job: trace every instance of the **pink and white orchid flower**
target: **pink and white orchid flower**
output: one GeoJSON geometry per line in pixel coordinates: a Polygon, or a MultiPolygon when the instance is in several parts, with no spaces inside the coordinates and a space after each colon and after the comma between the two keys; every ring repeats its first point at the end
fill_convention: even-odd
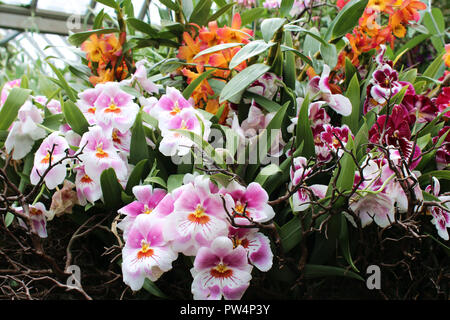
{"type": "Polygon", "coordinates": [[[62,183],[63,183],[67,172],[66,164],[71,160],[67,160],[55,166],[46,174],[44,174],[49,167],[62,160],[66,156],[66,152],[69,148],[67,141],[59,135],[59,132],[54,132],[44,139],[35,155],[33,168],[30,175],[30,180],[33,185],[36,185],[40,180],[42,175],[44,177],[44,181],[48,189],[52,190],[62,183]]]}
{"type": "Polygon", "coordinates": [[[157,188],[153,189],[152,185],[145,185],[141,186],[137,186],[133,187],[132,191],[137,200],[125,206],[118,210],[118,213],[122,214],[127,216],[116,226],[124,232],[123,236],[126,241],[128,231],[133,224],[136,219],[136,217],[143,214],[151,216],[153,218],[161,218],[165,216],[160,214],[155,210],[155,209],[161,201],[167,194],[165,190],[157,188]]]}
{"type": "Polygon", "coordinates": [[[227,187],[220,190],[220,193],[225,195],[227,194],[231,196],[234,201],[234,205],[230,214],[234,214],[238,217],[240,216],[251,219],[256,222],[266,222],[272,219],[275,215],[273,208],[268,203],[269,197],[266,191],[261,186],[259,183],[255,182],[250,183],[247,188],[235,181],[232,181],[227,187]]]}
{"type": "Polygon", "coordinates": [[[125,180],[128,173],[128,169],[126,164],[120,156],[117,149],[115,148],[111,137],[105,135],[105,133],[100,126],[89,127],[89,131],[83,134],[80,144],[80,148],[84,148],[82,153],[79,157],[85,167],[85,171],[90,178],[96,181],[99,181],[101,173],[108,168],[113,168],[119,180],[125,180]]]}
{"type": "Polygon", "coordinates": [[[146,277],[155,282],[165,272],[169,271],[172,267],[172,263],[177,257],[177,253],[174,252],[169,244],[165,240],[163,236],[163,225],[158,221],[150,220],[143,217],[138,217],[129,232],[128,237],[122,252],[123,261],[122,263],[123,281],[134,291],[139,290],[143,285],[146,277]]]}
{"type": "Polygon", "coordinates": [[[84,166],[80,166],[75,168],[76,172],[75,182],[76,186],[77,195],[79,203],[84,206],[89,202],[93,204],[98,200],[102,198],[102,191],[99,178],[95,180],[88,175],[87,174],[84,169],[84,166]]]}
{"type": "Polygon", "coordinates": [[[330,87],[329,82],[330,69],[328,65],[323,65],[323,71],[321,77],[315,76],[317,77],[312,78],[309,84],[309,90],[313,95],[319,94],[321,100],[326,101],[330,108],[331,108],[338,113],[344,116],[349,116],[352,111],[352,106],[350,100],[346,97],[341,94],[333,94],[330,87]]]}
{"type": "MultiPolygon", "coordinates": [[[[47,222],[47,218],[48,212],[43,203],[39,202],[33,205],[29,205],[28,210],[29,215],[32,225],[32,231],[42,238],[47,238],[47,227],[46,229],[47,222]]],[[[22,206],[14,209],[21,213],[25,212],[22,206]]],[[[26,224],[24,223],[22,219],[19,219],[19,223],[21,226],[26,228],[26,224]]]]}
{"type": "Polygon", "coordinates": [[[134,123],[134,122],[139,111],[139,106],[133,102],[133,96],[121,90],[119,83],[111,82],[107,82],[101,88],[101,92],[94,104],[96,108],[95,115],[98,124],[99,124],[104,128],[115,128],[124,133],[130,129],[134,123]]]}
{"type": "Polygon", "coordinates": [[[14,122],[10,129],[8,136],[5,142],[5,147],[7,152],[10,153],[13,151],[12,160],[19,160],[25,157],[31,150],[36,140],[40,140],[46,136],[46,131],[38,125],[43,122],[43,118],[39,109],[29,101],[26,101],[23,106],[19,109],[18,116],[18,120],[14,122]]]}
{"type": "Polygon", "coordinates": [[[210,299],[219,300],[223,297],[228,300],[240,300],[250,284],[252,267],[248,262],[247,253],[244,247],[240,245],[234,248],[232,240],[226,237],[217,237],[213,242],[210,247],[204,247],[200,248],[194,262],[194,267],[190,270],[193,276],[192,291],[195,300],[203,300],[210,299]]]}
{"type": "MultiPolygon", "coordinates": [[[[272,266],[273,255],[268,237],[261,233],[254,228],[237,228],[229,225],[229,232],[228,236],[233,242],[234,247],[242,246],[247,251],[249,262],[261,271],[266,272],[270,270],[272,266]]],[[[235,221],[237,225],[249,225],[250,223],[247,219],[241,218],[237,218],[235,221]]]]}
{"type": "MultiPolygon", "coordinates": [[[[447,228],[450,228],[450,213],[442,208],[437,206],[432,206],[427,213],[431,214],[432,218],[431,223],[435,225],[439,236],[446,241],[449,240],[449,234],[447,228]]],[[[426,187],[425,191],[431,193],[442,201],[442,206],[447,207],[450,211],[450,196],[440,196],[440,185],[439,180],[434,177],[432,179],[432,184],[426,187]]]]}

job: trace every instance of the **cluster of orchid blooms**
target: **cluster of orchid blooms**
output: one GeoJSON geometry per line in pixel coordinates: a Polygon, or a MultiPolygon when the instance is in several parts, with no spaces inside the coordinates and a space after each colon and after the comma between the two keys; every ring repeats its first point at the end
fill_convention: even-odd
{"type": "MultiPolygon", "coordinates": [[[[33,231],[43,238],[47,237],[46,222],[64,213],[71,213],[74,205],[86,206],[103,200],[100,178],[103,171],[112,167],[120,184],[125,187],[134,167],[129,160],[133,126],[139,113],[145,113],[157,120],[157,127],[143,123],[160,135],[159,141],[146,138],[147,145],[167,157],[187,155],[196,144],[179,130],[190,131],[208,142],[212,124],[198,108],[214,114],[221,108],[217,96],[205,78],[187,100],[177,88],[156,86],[148,77],[145,59],[135,63],[136,71],[127,80],[128,72],[126,64],[117,66],[124,42],[113,35],[91,35],[82,47],[96,75],[89,80],[95,86],[79,93],[76,104],[89,124],[88,131],[79,136],[66,122],[55,132],[43,126],[45,114],[61,114],[62,109],[59,101],[39,96],[30,97],[19,110],[17,120],[10,126],[5,148],[14,161],[24,159],[31,151],[36,141],[42,141],[35,154],[29,182],[34,185],[43,181],[48,190],[55,190],[49,210],[41,201],[31,204],[29,210],[33,231]],[[141,94],[134,96],[125,87],[132,87],[141,94]]],[[[136,200],[117,210],[124,217],[118,225],[125,242],[122,252],[123,281],[135,291],[143,287],[145,279],[155,281],[172,268],[172,263],[182,254],[193,258],[191,290],[195,299],[240,299],[251,283],[253,267],[265,272],[272,268],[273,255],[269,238],[258,229],[258,224],[270,222],[276,215],[269,203],[269,195],[258,182],[244,185],[234,180],[224,186],[204,174],[185,174],[182,186],[169,191],[149,185],[136,185],[132,190],[136,200]]],[[[421,174],[415,170],[422,158],[422,150],[413,138],[413,127],[418,123],[428,123],[450,107],[450,87],[445,87],[435,99],[416,92],[411,83],[400,80],[392,62],[385,59],[386,43],[405,34],[405,25],[418,20],[417,10],[425,9],[423,2],[414,0],[370,1],[358,26],[348,37],[351,46],[350,59],[357,66],[360,53],[379,48],[375,70],[368,81],[363,114],[376,113],[376,123],[370,128],[366,154],[355,174],[354,191],[349,200],[349,209],[359,218],[361,227],[374,223],[383,228],[393,223],[397,214],[411,210],[407,192],[396,174],[397,169],[408,172],[408,177],[415,179],[421,174]],[[375,15],[390,14],[388,26],[382,27],[375,22],[375,15]],[[391,106],[394,97],[404,92],[402,102],[391,106]],[[385,114],[377,114],[386,109],[385,114]]],[[[346,96],[333,89],[330,66],[324,65],[321,75],[310,76],[305,97],[297,97],[297,113],[287,131],[294,135],[302,102],[309,98],[308,114],[314,140],[315,160],[311,161],[301,156],[292,159],[289,188],[297,188],[292,195],[292,212],[302,212],[327,195],[328,185],[308,183],[315,167],[325,166],[343,155],[345,146],[355,135],[347,125],[336,126],[332,115],[349,116],[352,112],[352,104],[346,96]]],[[[218,68],[211,76],[227,81],[233,73],[228,67],[239,46],[196,56],[203,50],[220,44],[249,42],[253,31],[242,27],[239,14],[235,14],[231,27],[219,27],[215,21],[184,34],[177,56],[188,64],[180,70],[189,83],[211,68],[218,68]]],[[[240,123],[237,106],[224,101],[226,111],[221,114],[220,123],[230,127],[239,137],[241,146],[253,142],[260,131],[266,128],[275,114],[267,112],[253,100],[244,100],[250,105],[248,116],[240,123]]],[[[251,85],[247,90],[271,100],[276,97],[282,78],[268,71],[251,85]]],[[[443,126],[438,135],[431,140],[434,144],[445,135],[445,140],[435,153],[438,170],[446,168],[450,162],[450,126],[443,126]]],[[[433,206],[427,211],[441,238],[449,240],[450,214],[443,207],[433,206]]],[[[440,181],[433,177],[432,183],[424,190],[440,199],[448,208],[449,195],[440,195],[440,181]]],[[[4,86],[1,95],[1,107],[5,102],[11,89],[20,86],[20,80],[14,80],[4,86]]],[[[294,16],[311,5],[310,1],[295,0],[290,15],[294,16]]],[[[423,195],[418,183],[412,186],[418,212],[423,195]]],[[[278,149],[268,151],[280,157],[289,142],[283,141],[280,133],[278,149]]],[[[281,8],[281,0],[267,0],[263,7],[271,9],[281,8]]],[[[256,6],[253,0],[238,0],[239,4],[248,8],[256,6]]],[[[450,68],[450,46],[446,46],[445,62],[450,68]]],[[[243,62],[234,70],[241,71],[248,66],[243,62]]],[[[291,157],[295,150],[291,148],[284,153],[291,157]]],[[[349,1],[338,1],[337,5],[341,8],[349,1]]],[[[450,117],[450,110],[441,119],[450,117]]]]}

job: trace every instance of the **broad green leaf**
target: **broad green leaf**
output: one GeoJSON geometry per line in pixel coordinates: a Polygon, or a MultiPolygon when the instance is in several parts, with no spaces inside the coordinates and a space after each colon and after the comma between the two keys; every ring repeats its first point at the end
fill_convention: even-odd
{"type": "Polygon", "coordinates": [[[181,2],[182,6],[182,10],[185,18],[188,22],[189,21],[192,13],[194,9],[193,2],[193,0],[182,0],[181,2]]]}
{"type": "Polygon", "coordinates": [[[243,62],[266,51],[276,43],[271,42],[269,44],[262,40],[256,40],[247,44],[236,53],[231,60],[229,64],[229,70],[233,69],[243,62]]]}
{"type": "Polygon", "coordinates": [[[341,229],[339,237],[339,242],[342,253],[344,257],[354,271],[359,272],[354,263],[352,258],[351,253],[349,241],[349,237],[348,230],[347,221],[344,215],[342,213],[341,220],[341,229]]]}
{"type": "Polygon", "coordinates": [[[115,0],[95,0],[95,1],[117,10],[121,9],[117,1],[115,0]]]}
{"type": "Polygon", "coordinates": [[[72,101],[68,100],[62,106],[62,111],[67,122],[71,126],[72,130],[82,136],[87,130],[88,132],[89,124],[81,111],[72,101]]]}
{"type": "Polygon", "coordinates": [[[246,91],[243,96],[245,98],[250,99],[254,99],[255,102],[269,112],[277,112],[282,106],[276,102],[268,99],[263,96],[257,94],[252,92],[246,91]]]}
{"type": "Polygon", "coordinates": [[[332,44],[325,44],[321,43],[320,48],[320,53],[325,64],[326,64],[331,68],[329,69],[334,69],[338,61],[338,55],[336,49],[336,47],[332,44]]]}
{"type": "Polygon", "coordinates": [[[242,95],[246,88],[256,80],[270,69],[270,66],[263,64],[253,64],[245,69],[235,76],[226,84],[221,93],[219,99],[219,103],[226,101],[234,103],[239,103],[242,95]]]}
{"type": "Polygon", "coordinates": [[[146,278],[144,281],[143,287],[144,289],[145,290],[151,294],[157,297],[165,299],[168,299],[168,296],[161,291],[155,283],[146,278]]]}
{"type": "Polygon", "coordinates": [[[342,117],[342,123],[348,125],[352,132],[357,132],[359,126],[360,106],[360,87],[357,75],[355,72],[349,84],[347,89],[346,96],[350,101],[352,105],[352,111],[351,115],[342,117]]]}
{"type": "Polygon", "coordinates": [[[280,6],[280,13],[282,17],[285,17],[289,15],[289,13],[291,10],[294,3],[294,0],[282,0],[280,6]]]}
{"type": "Polygon", "coordinates": [[[445,52],[440,53],[435,59],[428,67],[425,71],[424,70],[423,76],[431,78],[435,78],[437,75],[439,71],[439,70],[444,63],[443,56],[445,52]]]}
{"type": "Polygon", "coordinates": [[[155,129],[158,128],[158,120],[152,116],[145,112],[142,112],[141,114],[142,120],[146,123],[150,125],[155,129]]]}
{"type": "Polygon", "coordinates": [[[146,178],[143,183],[145,185],[153,184],[155,183],[163,187],[163,188],[167,188],[167,183],[161,177],[155,176],[150,176],[146,178]]]}
{"type": "Polygon", "coordinates": [[[361,17],[366,7],[368,0],[352,0],[346,4],[331,23],[329,27],[325,38],[328,40],[333,40],[341,37],[352,30],[358,23],[359,18],[361,17]]]}
{"type": "Polygon", "coordinates": [[[192,13],[189,20],[190,23],[196,23],[200,25],[203,25],[210,15],[210,11],[212,4],[212,0],[199,0],[192,13]]]}
{"type": "Polygon", "coordinates": [[[310,264],[306,264],[303,271],[306,279],[316,278],[320,278],[329,276],[336,277],[336,276],[353,278],[361,281],[365,281],[361,276],[351,271],[341,268],[332,266],[318,265],[310,264]]]}
{"type": "MultiPolygon", "coordinates": [[[[284,56],[283,79],[287,87],[289,87],[291,90],[295,90],[296,84],[297,75],[296,70],[297,70],[296,65],[295,56],[293,52],[289,52],[289,50],[285,52],[284,56]]],[[[284,37],[286,46],[291,47],[293,46],[292,34],[289,32],[285,32],[284,37]]]]}
{"type": "Polygon", "coordinates": [[[15,216],[11,212],[7,212],[4,219],[6,228],[8,228],[11,224],[13,221],[15,216]]]}
{"type": "Polygon", "coordinates": [[[419,177],[419,181],[422,183],[426,183],[430,181],[431,177],[434,177],[438,179],[450,180],[450,171],[448,170],[434,170],[436,171],[432,171],[425,173],[419,177]]]}
{"type": "Polygon", "coordinates": [[[168,192],[172,192],[175,189],[183,185],[183,179],[185,175],[183,174],[174,174],[170,176],[169,177],[167,183],[167,190],[168,192]]]}
{"type": "Polygon", "coordinates": [[[315,154],[315,147],[314,140],[309,119],[308,112],[310,101],[309,96],[306,96],[300,108],[296,130],[296,144],[297,148],[303,142],[303,151],[302,155],[306,158],[313,157],[315,154]]]}
{"type": "Polygon", "coordinates": [[[300,218],[298,216],[294,216],[294,217],[280,228],[280,235],[282,247],[284,252],[287,253],[293,249],[293,248],[299,244],[302,239],[302,227],[300,218]]]}
{"type": "Polygon", "coordinates": [[[236,3],[234,2],[232,2],[225,5],[218,10],[208,18],[208,22],[211,21],[215,21],[220,17],[229,11],[236,3]]]}
{"type": "Polygon", "coordinates": [[[281,172],[281,170],[278,165],[274,164],[269,164],[269,165],[263,168],[260,172],[255,179],[255,182],[259,183],[262,186],[264,186],[265,181],[267,180],[269,176],[275,175],[276,173],[281,172]]]}
{"type": "Polygon", "coordinates": [[[151,36],[152,37],[156,37],[158,34],[158,30],[154,29],[150,24],[148,24],[141,20],[134,18],[128,18],[127,21],[133,28],[143,33],[151,36]]]}
{"type": "Polygon", "coordinates": [[[246,10],[241,13],[241,20],[242,26],[245,26],[253,22],[255,22],[263,16],[266,11],[266,9],[258,7],[259,8],[253,8],[249,10],[246,10]]]}
{"type": "Polygon", "coordinates": [[[285,24],[286,20],[287,19],[281,18],[271,18],[269,19],[265,19],[261,24],[261,30],[263,38],[265,42],[269,42],[273,37],[276,32],[285,24]]]}
{"type": "Polygon", "coordinates": [[[285,45],[281,45],[281,50],[285,52],[290,51],[288,52],[292,52],[298,56],[306,63],[311,66],[313,66],[313,63],[311,59],[299,51],[293,48],[289,47],[285,45]]]}
{"type": "Polygon", "coordinates": [[[76,102],[77,98],[77,96],[75,90],[70,86],[61,72],[51,63],[47,61],[47,62],[53,71],[56,75],[59,81],[55,82],[64,90],[71,101],[76,102]]]}
{"type": "Polygon", "coordinates": [[[304,33],[310,36],[318,41],[323,45],[325,46],[328,45],[328,42],[321,37],[320,34],[318,34],[315,32],[296,25],[290,25],[285,25],[284,28],[285,31],[296,32],[304,33]]]}
{"type": "Polygon", "coordinates": [[[129,177],[126,185],[125,192],[130,195],[132,195],[132,188],[137,185],[140,185],[143,180],[144,182],[144,178],[147,176],[150,169],[148,164],[149,160],[148,159],[144,159],[139,162],[136,165],[133,169],[129,177]]]}
{"type": "Polygon", "coordinates": [[[418,45],[430,37],[431,37],[431,34],[419,34],[411,39],[398,49],[395,53],[395,58],[397,58],[401,53],[405,54],[404,53],[410,50],[418,45]]]}
{"type": "Polygon", "coordinates": [[[26,101],[30,95],[31,90],[20,88],[13,88],[10,92],[4,104],[0,110],[0,130],[7,130],[17,117],[19,110],[26,101]]]}
{"type": "Polygon", "coordinates": [[[88,31],[76,33],[69,36],[68,39],[69,43],[75,46],[79,46],[91,36],[91,35],[96,34],[108,34],[112,33],[119,32],[119,30],[115,28],[105,28],[103,29],[99,29],[88,31]]]}
{"type": "Polygon", "coordinates": [[[147,147],[146,137],[142,121],[142,113],[144,112],[139,112],[136,117],[134,125],[131,131],[130,154],[130,163],[135,165],[142,160],[149,158],[148,145],[147,147]]]}
{"type": "Polygon", "coordinates": [[[170,0],[160,0],[160,2],[166,6],[168,8],[172,10],[177,12],[177,11],[181,10],[180,9],[179,5],[175,2],[173,2],[170,0]]]}
{"type": "Polygon", "coordinates": [[[112,167],[101,172],[100,181],[104,202],[107,208],[112,209],[118,209],[121,205],[121,195],[123,190],[112,167]]]}
{"type": "Polygon", "coordinates": [[[431,35],[431,42],[438,52],[443,52],[445,44],[444,39],[445,23],[444,18],[442,12],[439,8],[426,8],[429,9],[425,13],[423,17],[422,22],[428,30],[431,35]]]}
{"type": "Polygon", "coordinates": [[[241,43],[225,43],[223,44],[215,45],[215,46],[207,48],[208,49],[203,50],[196,55],[194,56],[193,60],[194,60],[206,54],[210,54],[215,52],[224,50],[230,48],[238,46],[242,46],[245,44],[241,43]]]}

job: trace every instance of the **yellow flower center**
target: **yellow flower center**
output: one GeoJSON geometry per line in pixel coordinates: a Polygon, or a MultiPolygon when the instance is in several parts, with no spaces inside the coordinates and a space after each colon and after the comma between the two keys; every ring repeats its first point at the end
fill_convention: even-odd
{"type": "Polygon", "coordinates": [[[216,278],[220,278],[222,279],[231,277],[233,274],[233,270],[228,268],[225,264],[219,263],[216,267],[212,268],[210,272],[211,276],[212,276],[216,278]]]}
{"type": "Polygon", "coordinates": [[[142,240],[141,247],[140,251],[137,254],[137,258],[139,259],[151,257],[154,253],[154,250],[150,248],[150,243],[149,243],[144,240],[142,240]]]}
{"type": "Polygon", "coordinates": [[[103,150],[102,147],[103,146],[98,146],[96,150],[96,156],[99,158],[104,158],[108,157],[108,153],[103,150]]]}
{"type": "Polygon", "coordinates": [[[53,161],[53,157],[50,157],[50,153],[46,153],[48,154],[41,160],[41,163],[46,164],[48,164],[52,159],[53,161]]]}
{"type": "Polygon", "coordinates": [[[203,224],[201,225],[208,223],[210,220],[209,216],[205,213],[205,209],[199,204],[194,212],[189,214],[188,216],[188,220],[195,223],[199,224],[203,224]]]}
{"type": "Polygon", "coordinates": [[[120,113],[121,111],[119,107],[117,107],[117,106],[114,102],[110,102],[112,103],[108,106],[109,107],[105,109],[105,113],[120,113]]]}

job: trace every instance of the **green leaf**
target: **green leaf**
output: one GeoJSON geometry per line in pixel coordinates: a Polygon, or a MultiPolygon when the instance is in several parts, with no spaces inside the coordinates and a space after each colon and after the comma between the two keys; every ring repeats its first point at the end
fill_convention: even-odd
{"type": "Polygon", "coordinates": [[[158,34],[158,30],[154,29],[150,24],[144,22],[144,21],[134,18],[128,18],[127,21],[133,28],[139,31],[152,37],[156,37],[158,34]]]}
{"type": "Polygon", "coordinates": [[[299,32],[304,33],[310,36],[320,42],[322,45],[327,46],[329,43],[323,39],[320,35],[315,32],[296,25],[285,25],[284,30],[286,31],[295,32],[299,32]]]}
{"type": "Polygon", "coordinates": [[[103,20],[105,16],[104,9],[102,9],[97,15],[95,18],[93,25],[93,29],[101,29],[103,24],[103,20]]]}
{"type": "Polygon", "coordinates": [[[258,94],[252,92],[246,91],[243,96],[245,98],[250,99],[254,99],[255,102],[269,112],[277,112],[282,106],[276,102],[272,100],[270,100],[258,94]]]}
{"type": "Polygon", "coordinates": [[[185,99],[189,99],[192,94],[196,88],[200,85],[203,80],[207,79],[208,75],[209,76],[217,70],[215,69],[211,69],[205,72],[204,72],[190,83],[184,90],[182,94],[185,99]]]}
{"type": "Polygon", "coordinates": [[[352,105],[352,113],[348,116],[342,116],[342,123],[348,125],[352,132],[357,132],[359,126],[360,106],[360,86],[356,72],[352,78],[347,89],[346,96],[350,101],[352,105]]]}
{"type": "Polygon", "coordinates": [[[291,10],[294,3],[294,0],[282,0],[281,2],[280,9],[280,13],[282,17],[285,17],[289,15],[290,10],[291,10]]]}
{"type": "Polygon", "coordinates": [[[156,183],[157,184],[167,189],[167,184],[161,177],[155,176],[149,176],[144,180],[143,185],[148,185],[156,183]]]}
{"type": "Polygon", "coordinates": [[[143,287],[144,289],[145,290],[151,294],[157,297],[165,299],[168,299],[167,295],[166,295],[159,289],[155,283],[146,278],[144,281],[143,287]]]}
{"type": "Polygon", "coordinates": [[[302,227],[300,218],[298,216],[294,216],[294,217],[280,228],[280,235],[282,247],[284,252],[287,253],[293,249],[293,248],[299,244],[302,239],[302,227]]]}
{"type": "Polygon", "coordinates": [[[88,132],[89,124],[81,111],[73,102],[68,100],[62,106],[62,111],[67,122],[71,126],[72,130],[82,136],[87,130],[88,132]]]}
{"type": "Polygon", "coordinates": [[[126,185],[125,192],[130,195],[132,195],[132,188],[137,185],[141,184],[141,181],[143,181],[145,176],[149,175],[149,169],[150,171],[149,164],[148,166],[149,161],[148,159],[144,159],[140,161],[139,161],[133,169],[129,177],[126,185]]]}
{"type": "Polygon", "coordinates": [[[424,183],[429,182],[431,177],[434,177],[438,179],[450,180],[450,171],[448,170],[436,170],[434,171],[433,171],[425,173],[419,177],[419,182],[424,183]]]}
{"type": "Polygon", "coordinates": [[[303,142],[303,151],[302,155],[307,158],[315,156],[315,147],[314,140],[309,119],[308,112],[310,101],[309,96],[306,96],[300,108],[296,130],[296,144],[297,148],[303,142]]]}
{"type": "Polygon", "coordinates": [[[261,24],[261,30],[263,38],[265,42],[269,42],[273,37],[276,32],[285,24],[286,20],[287,19],[281,18],[272,18],[270,19],[265,19],[261,24]]]}
{"type": "Polygon", "coordinates": [[[105,28],[103,29],[99,29],[88,31],[76,33],[69,36],[68,39],[69,43],[75,46],[79,46],[91,36],[91,35],[96,34],[108,34],[113,33],[121,31],[115,28],[105,28]]]}
{"type": "Polygon", "coordinates": [[[247,44],[236,53],[231,60],[229,64],[229,70],[233,69],[243,62],[266,51],[276,43],[271,42],[269,44],[262,40],[255,40],[247,44]]]}
{"type": "Polygon", "coordinates": [[[168,8],[172,10],[177,12],[177,11],[181,10],[180,9],[179,5],[175,2],[173,2],[170,0],[160,0],[160,2],[166,6],[168,8]]]}
{"type": "Polygon", "coordinates": [[[76,103],[77,98],[75,90],[70,86],[69,85],[66,80],[62,73],[51,63],[47,61],[47,62],[53,71],[56,75],[59,81],[56,82],[66,93],[70,100],[71,100],[76,103]]]}
{"type": "Polygon", "coordinates": [[[279,172],[281,172],[281,170],[279,166],[275,164],[269,164],[269,165],[263,168],[260,172],[255,179],[255,182],[259,183],[262,187],[268,178],[268,177],[274,175],[279,172]]]}
{"type": "Polygon", "coordinates": [[[18,112],[21,107],[26,101],[30,95],[31,90],[19,88],[14,87],[10,92],[4,104],[0,110],[0,130],[8,130],[10,126],[14,121],[17,118],[18,112]]]}
{"type": "Polygon", "coordinates": [[[208,18],[208,22],[211,21],[215,21],[221,16],[228,12],[236,3],[234,2],[232,2],[225,5],[218,10],[208,18]]]}
{"type": "Polygon", "coordinates": [[[189,21],[192,13],[194,9],[193,2],[192,0],[182,0],[181,2],[182,6],[182,10],[185,18],[188,22],[189,21]]]}
{"type": "Polygon", "coordinates": [[[148,159],[149,157],[148,147],[147,145],[145,133],[142,121],[142,113],[144,112],[139,112],[136,117],[134,125],[131,131],[132,137],[131,135],[130,150],[130,163],[135,165],[139,162],[144,159],[148,159]]]}
{"type": "Polygon", "coordinates": [[[119,10],[120,8],[118,3],[116,2],[118,1],[112,0],[96,0],[96,2],[98,2],[114,9],[119,10]]]}
{"type": "Polygon", "coordinates": [[[258,7],[252,9],[243,11],[241,14],[241,20],[242,26],[245,26],[253,22],[255,22],[263,16],[266,11],[266,9],[258,7]]]}
{"type": "Polygon", "coordinates": [[[123,190],[112,167],[101,172],[100,181],[104,202],[107,208],[112,209],[118,209],[121,205],[121,195],[123,190]]]}
{"type": "Polygon", "coordinates": [[[242,46],[245,44],[241,43],[224,43],[222,44],[216,45],[212,47],[206,48],[208,49],[203,50],[196,55],[194,56],[193,60],[194,60],[206,54],[210,54],[215,52],[224,50],[230,48],[238,46],[242,46]]]}
{"type": "Polygon", "coordinates": [[[336,49],[336,47],[332,44],[325,44],[321,43],[320,48],[320,53],[323,59],[325,64],[327,64],[332,70],[337,65],[338,59],[338,55],[336,49]]]}
{"type": "Polygon", "coordinates": [[[342,213],[341,218],[341,228],[339,238],[339,242],[342,253],[344,257],[354,271],[359,272],[359,271],[356,267],[351,256],[350,246],[349,243],[349,239],[347,221],[344,215],[342,213]]]}
{"type": "Polygon", "coordinates": [[[407,42],[396,51],[394,55],[396,59],[400,54],[403,54],[408,51],[415,47],[430,37],[431,37],[431,34],[419,34],[407,42]]]}
{"type": "MultiPolygon", "coordinates": [[[[284,55],[283,78],[286,85],[288,87],[292,90],[295,90],[297,74],[296,71],[296,65],[295,56],[293,52],[289,52],[289,49],[284,55]]],[[[289,32],[285,32],[284,36],[284,40],[287,47],[292,47],[293,45],[292,34],[289,32]]]]}
{"type": "Polygon", "coordinates": [[[445,23],[444,18],[442,12],[439,8],[426,8],[429,9],[425,13],[423,17],[422,22],[428,30],[431,35],[431,41],[433,45],[438,52],[442,52],[444,49],[445,43],[443,39],[445,28],[445,23]]]}
{"type": "Polygon", "coordinates": [[[189,20],[190,23],[195,23],[201,25],[203,25],[208,18],[210,14],[210,10],[212,5],[212,0],[199,0],[199,1],[195,7],[189,20]]]}
{"type": "Polygon", "coordinates": [[[285,52],[290,51],[288,52],[292,52],[298,56],[306,63],[311,66],[313,66],[313,63],[311,59],[299,51],[293,48],[289,47],[285,45],[281,45],[281,50],[285,52]]]}
{"type": "Polygon", "coordinates": [[[219,99],[219,103],[226,101],[234,103],[239,103],[242,95],[246,88],[256,80],[270,69],[270,66],[263,64],[253,64],[245,69],[235,76],[226,84],[221,93],[219,99]]]}
{"type": "Polygon", "coordinates": [[[169,177],[167,183],[167,190],[169,193],[173,191],[175,189],[183,185],[183,179],[185,175],[183,174],[174,174],[170,176],[169,177]]]}
{"type": "Polygon", "coordinates": [[[355,279],[362,281],[365,281],[361,276],[351,271],[341,268],[332,266],[318,265],[310,264],[306,264],[303,271],[306,279],[316,278],[320,278],[329,276],[334,277],[338,276],[339,277],[347,277],[355,279]]]}
{"type": "Polygon", "coordinates": [[[361,17],[366,7],[368,0],[352,0],[346,4],[331,23],[329,27],[325,38],[328,40],[333,40],[341,37],[352,30],[358,23],[359,18],[361,17]]]}
{"type": "Polygon", "coordinates": [[[4,219],[6,228],[8,228],[11,224],[13,221],[15,216],[11,212],[7,212],[4,219]]]}
{"type": "Polygon", "coordinates": [[[154,128],[158,128],[158,120],[152,116],[145,112],[142,112],[141,114],[142,120],[146,123],[150,125],[154,128]]]}
{"type": "Polygon", "coordinates": [[[439,70],[444,63],[443,57],[445,52],[440,53],[435,59],[428,67],[425,71],[424,70],[423,76],[431,78],[435,78],[437,75],[439,71],[439,70]]]}

